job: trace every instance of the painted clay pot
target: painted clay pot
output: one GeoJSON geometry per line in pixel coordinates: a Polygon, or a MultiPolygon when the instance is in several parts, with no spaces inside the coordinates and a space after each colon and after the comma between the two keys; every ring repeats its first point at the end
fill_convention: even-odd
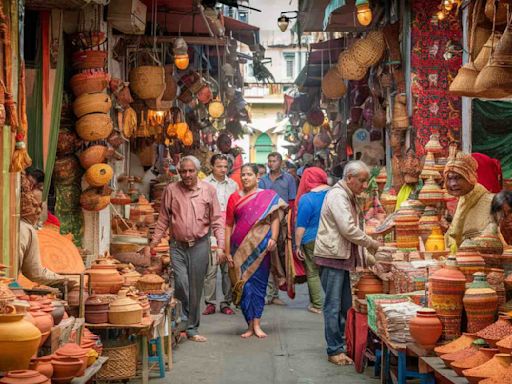
{"type": "Polygon", "coordinates": [[[505,372],[512,362],[512,356],[509,354],[503,354],[499,353],[494,355],[492,359],[491,359],[485,363],[474,368],[468,369],[463,371],[463,374],[469,382],[469,383],[474,384],[478,383],[482,380],[496,375],[499,375],[505,372]]]}
{"type": "Polygon", "coordinates": [[[498,235],[498,229],[496,223],[490,223],[483,231],[481,235],[478,236],[473,239],[477,244],[479,248],[479,252],[485,254],[489,254],[498,255],[503,253],[503,245],[498,235]]]}
{"type": "Polygon", "coordinates": [[[470,347],[477,338],[476,335],[471,334],[467,333],[463,333],[460,337],[446,344],[439,346],[434,349],[434,352],[439,356],[456,352],[464,349],[470,347]]]}
{"type": "Polygon", "coordinates": [[[50,379],[53,375],[53,366],[51,361],[53,356],[49,355],[51,356],[44,356],[37,359],[37,364],[36,369],[37,371],[45,376],[50,379]]]}
{"type": "Polygon", "coordinates": [[[0,384],[51,384],[50,379],[36,371],[32,370],[12,370],[5,375],[1,380],[0,378],[0,384]]]}
{"type": "Polygon", "coordinates": [[[76,357],[71,357],[55,356],[51,361],[53,368],[53,379],[59,379],[63,380],[66,378],[70,378],[70,380],[75,377],[80,376],[79,374],[83,367],[83,363],[81,359],[76,357]]]}
{"type": "Polygon", "coordinates": [[[464,307],[466,311],[468,320],[467,329],[470,333],[478,332],[489,325],[493,323],[496,315],[498,298],[496,293],[487,282],[486,277],[484,273],[479,272],[474,274],[474,279],[465,293],[463,300],[464,307]]]}
{"type": "Polygon", "coordinates": [[[512,325],[510,321],[510,317],[506,316],[499,316],[498,320],[483,329],[476,334],[479,337],[484,339],[490,346],[495,347],[497,342],[506,337],[512,334],[512,325]]]}
{"type": "Polygon", "coordinates": [[[93,291],[98,294],[116,294],[122,286],[124,281],[122,277],[117,270],[116,265],[100,264],[95,264],[86,272],[89,272],[90,278],[89,283],[93,291]]]}
{"type": "Polygon", "coordinates": [[[424,308],[417,311],[416,316],[409,321],[409,326],[410,334],[417,344],[426,349],[432,349],[440,337],[442,332],[442,324],[434,310],[430,308],[424,308]]]}
{"type": "Polygon", "coordinates": [[[357,297],[360,299],[365,299],[367,294],[374,294],[383,292],[383,285],[382,281],[375,275],[371,272],[364,272],[356,285],[357,291],[357,297]]]}
{"type": "Polygon", "coordinates": [[[41,338],[41,333],[39,329],[29,322],[23,319],[24,314],[9,314],[7,315],[0,315],[0,371],[5,372],[12,370],[23,369],[28,368],[31,358],[37,351],[41,338]]]}
{"type": "Polygon", "coordinates": [[[460,335],[461,321],[463,306],[462,299],[464,295],[466,279],[463,273],[457,268],[454,256],[450,256],[446,262],[444,267],[432,273],[429,278],[430,300],[432,309],[435,309],[443,325],[443,331],[442,335],[445,340],[452,340],[460,335]]]}
{"type": "Polygon", "coordinates": [[[494,357],[494,355],[498,353],[498,349],[492,348],[480,348],[477,353],[469,357],[454,361],[450,364],[452,368],[457,374],[459,376],[463,376],[463,371],[469,369],[477,367],[485,363],[494,357]]]}

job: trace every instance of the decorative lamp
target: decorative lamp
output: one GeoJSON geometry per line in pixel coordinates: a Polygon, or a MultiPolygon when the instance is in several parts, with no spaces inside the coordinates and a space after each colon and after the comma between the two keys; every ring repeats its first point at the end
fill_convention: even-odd
{"type": "Polygon", "coordinates": [[[208,107],[208,112],[210,116],[214,119],[218,119],[219,118],[223,115],[224,111],[224,106],[220,100],[221,99],[216,98],[211,102],[210,103],[208,107]]]}
{"type": "Polygon", "coordinates": [[[357,14],[356,12],[358,22],[363,26],[369,26],[372,21],[372,11],[370,7],[369,2],[368,0],[357,0],[356,3],[357,14]]]}
{"type": "Polygon", "coordinates": [[[284,32],[287,30],[289,23],[289,18],[284,15],[281,15],[278,19],[277,21],[279,29],[283,32],[284,32]]]}
{"type": "Polygon", "coordinates": [[[184,39],[180,37],[175,39],[173,44],[173,48],[175,64],[178,69],[183,70],[187,68],[189,64],[188,46],[184,39]]]}

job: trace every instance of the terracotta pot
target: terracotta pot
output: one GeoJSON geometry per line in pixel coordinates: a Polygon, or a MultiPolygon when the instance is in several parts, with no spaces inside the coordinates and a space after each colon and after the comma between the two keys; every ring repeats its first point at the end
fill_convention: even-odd
{"type": "Polygon", "coordinates": [[[110,293],[114,294],[117,293],[122,286],[123,282],[123,278],[119,273],[115,265],[101,264],[95,264],[86,272],[89,272],[90,278],[89,283],[93,291],[98,294],[106,294],[110,293]]]}
{"type": "Polygon", "coordinates": [[[41,310],[37,310],[39,311],[31,311],[31,315],[35,318],[37,328],[43,333],[50,331],[54,324],[53,319],[50,313],[45,312],[41,310]]]}
{"type": "Polygon", "coordinates": [[[480,256],[478,252],[471,251],[459,250],[456,255],[457,266],[461,272],[465,275],[466,281],[467,283],[473,282],[474,274],[478,272],[485,272],[485,263],[484,259],[480,256]]]}
{"type": "Polygon", "coordinates": [[[411,336],[416,342],[419,345],[426,349],[430,349],[433,348],[440,337],[442,332],[442,324],[434,310],[429,308],[424,308],[417,311],[416,316],[409,321],[409,328],[411,336]]]}
{"type": "Polygon", "coordinates": [[[446,344],[439,346],[434,349],[434,352],[439,356],[446,354],[453,353],[462,350],[471,346],[473,342],[477,339],[476,335],[467,333],[463,333],[460,337],[446,344]]]}
{"type": "Polygon", "coordinates": [[[109,322],[113,324],[123,325],[130,324],[134,324],[142,322],[142,306],[136,301],[128,297],[121,297],[111,303],[109,312],[108,314],[109,322]]]}
{"type": "Polygon", "coordinates": [[[98,296],[90,296],[85,303],[85,319],[87,323],[95,324],[108,323],[108,315],[109,303],[101,300],[98,296]]]}
{"type": "Polygon", "coordinates": [[[446,262],[444,267],[431,274],[429,278],[431,308],[435,309],[443,325],[443,331],[442,335],[444,339],[450,340],[460,336],[461,320],[463,305],[462,300],[465,290],[466,279],[464,275],[456,266],[455,258],[451,255],[446,262]]]}
{"type": "Polygon", "coordinates": [[[0,384],[51,384],[50,379],[36,371],[32,370],[12,370],[5,375],[1,380],[0,378],[0,384]]]}
{"type": "Polygon", "coordinates": [[[463,374],[471,384],[475,384],[480,382],[482,380],[494,376],[499,375],[505,372],[512,362],[512,356],[509,354],[501,354],[499,353],[494,355],[492,359],[483,364],[473,368],[469,369],[463,371],[463,374]]]}
{"type": "Polygon", "coordinates": [[[498,349],[490,348],[480,348],[477,353],[469,357],[459,360],[454,361],[451,365],[452,369],[456,372],[458,376],[463,376],[463,371],[469,369],[480,366],[488,361],[493,358],[495,354],[499,353],[498,349]]]}
{"type": "Polygon", "coordinates": [[[371,272],[365,272],[361,277],[356,285],[357,291],[357,297],[360,299],[365,299],[367,294],[374,294],[383,292],[383,285],[382,281],[375,275],[371,272]]]}
{"type": "MultiPolygon", "coordinates": [[[[69,306],[79,306],[79,297],[80,289],[77,285],[69,292],[68,293],[67,301],[69,306]]],[[[86,289],[84,289],[83,292],[83,298],[84,302],[88,299],[89,295],[86,289]]]]}
{"type": "Polygon", "coordinates": [[[6,315],[0,315],[0,371],[6,372],[11,370],[24,369],[28,367],[31,358],[37,350],[41,339],[41,333],[39,329],[28,321],[24,320],[24,314],[8,314],[6,315]]]}
{"type": "Polygon", "coordinates": [[[37,371],[45,376],[50,379],[53,375],[53,366],[51,362],[52,358],[51,354],[48,356],[44,356],[37,359],[36,358],[37,364],[35,370],[38,370],[37,371]]]}
{"type": "Polygon", "coordinates": [[[58,379],[69,378],[73,378],[82,375],[78,375],[82,369],[83,365],[82,359],[75,357],[65,357],[55,356],[51,361],[53,368],[53,377],[58,379]]]}
{"type": "MultiPolygon", "coordinates": [[[[67,343],[60,347],[55,353],[55,359],[68,358],[78,358],[82,363],[82,364],[76,376],[82,376],[85,371],[87,364],[87,354],[89,350],[82,348],[74,343],[67,343]]],[[[56,368],[54,364],[54,370],[56,368]]]]}
{"type": "Polygon", "coordinates": [[[464,307],[466,311],[468,320],[467,328],[468,332],[477,332],[493,323],[496,315],[498,298],[495,290],[492,289],[487,282],[486,277],[484,273],[479,272],[474,274],[474,279],[465,293],[463,299],[464,307]]]}

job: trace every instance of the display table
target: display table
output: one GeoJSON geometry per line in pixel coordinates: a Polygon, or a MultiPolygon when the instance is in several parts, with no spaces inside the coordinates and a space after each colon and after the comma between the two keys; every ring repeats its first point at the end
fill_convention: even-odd
{"type": "Polygon", "coordinates": [[[434,384],[435,380],[429,368],[422,362],[421,358],[431,353],[413,343],[395,343],[385,339],[384,337],[377,335],[381,341],[381,383],[387,383],[391,382],[401,384],[406,384],[407,378],[419,379],[421,384],[434,384]],[[409,369],[407,365],[407,356],[411,356],[418,357],[418,370],[416,371],[409,369]],[[398,360],[397,373],[390,369],[390,357],[392,353],[398,360]]]}
{"type": "Polygon", "coordinates": [[[85,384],[90,381],[102,367],[104,363],[108,360],[108,357],[104,357],[100,356],[96,361],[96,362],[86,369],[86,370],[83,376],[72,379],[73,380],[69,383],[72,384],[85,384]]]}
{"type": "Polygon", "coordinates": [[[424,365],[428,367],[434,373],[436,383],[445,384],[467,384],[468,380],[464,377],[458,376],[454,370],[447,368],[441,358],[432,356],[433,357],[421,357],[420,359],[424,365]]]}

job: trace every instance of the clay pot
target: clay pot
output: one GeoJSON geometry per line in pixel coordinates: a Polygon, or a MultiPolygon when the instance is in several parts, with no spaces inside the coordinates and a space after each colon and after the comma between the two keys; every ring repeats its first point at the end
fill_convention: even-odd
{"type": "Polygon", "coordinates": [[[439,356],[456,352],[467,348],[471,346],[473,342],[477,339],[476,335],[471,334],[467,333],[463,333],[460,337],[446,344],[439,346],[434,349],[434,352],[439,356]]]}
{"type": "Polygon", "coordinates": [[[98,294],[116,294],[122,286],[123,282],[123,278],[119,273],[115,265],[103,264],[95,264],[90,266],[92,267],[86,272],[89,272],[90,278],[89,283],[93,291],[98,294]]]}
{"type": "Polygon", "coordinates": [[[466,311],[468,320],[467,328],[468,332],[477,332],[493,323],[496,314],[498,297],[495,290],[490,287],[486,280],[486,277],[484,273],[479,272],[474,274],[474,279],[465,293],[463,299],[464,307],[466,311]]]}
{"type": "Polygon", "coordinates": [[[56,301],[52,301],[53,307],[54,308],[51,314],[55,325],[58,325],[62,320],[64,316],[65,310],[64,306],[62,302],[58,300],[54,300],[56,301]]]}
{"type": "Polygon", "coordinates": [[[71,381],[71,379],[78,376],[83,376],[79,374],[83,366],[83,362],[81,358],[75,357],[55,356],[51,362],[53,366],[53,378],[63,380],[67,378],[71,381]]]}
{"type": "Polygon", "coordinates": [[[442,324],[434,310],[429,308],[424,308],[417,311],[416,316],[409,321],[409,326],[410,334],[417,344],[426,349],[432,349],[440,337],[442,332],[442,324]]]}
{"type": "Polygon", "coordinates": [[[383,285],[382,281],[375,275],[371,272],[364,272],[356,285],[357,291],[357,297],[360,299],[365,299],[367,294],[374,294],[383,292],[383,285]]]}
{"type": "MultiPolygon", "coordinates": [[[[79,298],[80,288],[77,286],[70,291],[68,293],[67,301],[69,306],[76,307],[74,306],[79,306],[79,298]]],[[[84,289],[83,292],[83,296],[84,302],[86,301],[88,297],[88,293],[86,289],[84,289]]]]}
{"type": "Polygon", "coordinates": [[[461,320],[463,306],[462,299],[464,295],[466,279],[464,275],[456,266],[455,258],[451,255],[446,262],[444,267],[431,274],[429,278],[431,308],[435,309],[443,325],[443,331],[442,335],[447,341],[460,336],[461,320]]]}
{"type": "MultiPolygon", "coordinates": [[[[63,358],[76,358],[80,360],[82,364],[77,373],[76,374],[77,377],[82,376],[85,371],[87,364],[87,354],[89,350],[81,347],[74,343],[67,343],[60,347],[55,353],[54,360],[60,360],[63,358]]],[[[52,360],[52,364],[54,365],[54,371],[55,371],[56,367],[52,360]]],[[[55,377],[56,373],[54,372],[55,377]]]]}
{"type": "Polygon", "coordinates": [[[91,296],[86,300],[85,305],[85,319],[87,323],[95,324],[108,323],[108,315],[109,303],[101,300],[98,296],[91,296]]]}
{"type": "Polygon", "coordinates": [[[461,248],[456,255],[457,266],[461,272],[465,275],[466,280],[468,283],[472,282],[474,278],[474,274],[478,272],[484,272],[485,268],[485,263],[484,259],[480,256],[478,252],[462,250],[461,248]]]}
{"type": "Polygon", "coordinates": [[[0,384],[51,384],[50,379],[38,372],[33,370],[13,370],[8,372],[4,377],[0,379],[0,384]]]}
{"type": "Polygon", "coordinates": [[[29,322],[23,319],[24,314],[9,314],[7,315],[0,315],[0,371],[6,372],[11,370],[24,369],[28,367],[31,358],[37,351],[41,338],[41,333],[39,329],[29,322]]]}
{"type": "Polygon", "coordinates": [[[36,370],[48,378],[51,379],[51,378],[53,374],[53,366],[51,362],[52,358],[51,354],[50,356],[44,356],[37,359],[36,360],[37,363],[35,369],[36,370]]]}
{"type": "Polygon", "coordinates": [[[452,369],[456,372],[458,376],[463,376],[463,371],[469,369],[480,366],[488,361],[493,358],[495,354],[499,353],[498,349],[490,348],[480,348],[478,352],[469,357],[454,361],[451,365],[452,369]]]}
{"type": "Polygon", "coordinates": [[[477,244],[479,248],[479,252],[485,254],[499,255],[503,253],[503,245],[498,235],[498,229],[496,224],[490,223],[484,230],[481,235],[474,238],[473,241],[477,244]]]}
{"type": "Polygon", "coordinates": [[[469,369],[463,371],[463,374],[471,384],[475,384],[481,382],[479,381],[493,376],[499,375],[505,372],[512,362],[512,356],[509,354],[501,354],[499,353],[494,355],[492,359],[483,364],[473,368],[469,369]]]}
{"type": "Polygon", "coordinates": [[[108,314],[109,322],[113,324],[124,325],[132,324],[136,324],[142,322],[142,306],[136,301],[128,297],[121,297],[116,300],[110,304],[110,309],[108,314]]]}

